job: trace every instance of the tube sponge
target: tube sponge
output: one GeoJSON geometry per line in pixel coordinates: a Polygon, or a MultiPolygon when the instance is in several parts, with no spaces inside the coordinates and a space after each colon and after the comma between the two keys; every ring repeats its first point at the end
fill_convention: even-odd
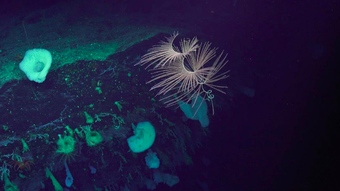
{"type": "Polygon", "coordinates": [[[51,179],[55,189],[55,191],[63,191],[63,188],[62,187],[56,179],[48,168],[46,168],[46,177],[51,179]]]}
{"type": "Polygon", "coordinates": [[[12,183],[10,181],[8,178],[6,173],[4,173],[4,190],[7,191],[19,191],[18,187],[12,183]]]}
{"type": "Polygon", "coordinates": [[[69,187],[73,184],[73,178],[72,174],[71,174],[67,164],[66,161],[64,163],[66,172],[66,176],[67,175],[65,180],[65,184],[68,188],[69,187]]]}
{"type": "Polygon", "coordinates": [[[32,49],[27,51],[26,52],[24,58],[20,64],[19,63],[19,68],[25,73],[27,77],[30,81],[34,81],[38,83],[40,83],[44,82],[51,66],[52,62],[52,56],[50,52],[48,50],[44,49],[32,49]]]}
{"type": "Polygon", "coordinates": [[[134,133],[135,135],[127,139],[128,144],[133,153],[138,153],[142,152],[151,147],[154,142],[156,134],[154,128],[150,122],[140,122],[142,123],[138,123],[137,127],[134,128],[134,133]]]}

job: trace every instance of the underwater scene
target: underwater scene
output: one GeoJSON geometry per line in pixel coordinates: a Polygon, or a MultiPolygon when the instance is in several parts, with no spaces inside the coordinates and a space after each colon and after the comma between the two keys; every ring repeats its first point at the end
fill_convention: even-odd
{"type": "MultiPolygon", "coordinates": [[[[321,108],[325,106],[317,99],[330,100],[323,90],[332,84],[318,81],[314,76],[323,76],[318,63],[326,63],[332,52],[334,30],[329,30],[337,20],[333,16],[337,1],[322,3],[311,1],[307,7],[302,1],[291,4],[286,1],[210,0],[173,0],[167,1],[145,0],[67,0],[35,1],[16,0],[12,1],[1,1],[0,10],[0,191],[142,191],[150,190],[205,191],[312,190],[321,184],[322,190],[336,190],[336,186],[330,183],[326,188],[319,177],[329,172],[327,167],[318,167],[323,162],[321,145],[328,138],[312,128],[328,117],[321,108]]],[[[331,68],[324,80],[332,78],[335,70],[331,68]]]]}

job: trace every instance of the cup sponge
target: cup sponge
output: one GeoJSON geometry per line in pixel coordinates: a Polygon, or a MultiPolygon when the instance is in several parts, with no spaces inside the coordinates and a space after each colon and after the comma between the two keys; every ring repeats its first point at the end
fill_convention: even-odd
{"type": "Polygon", "coordinates": [[[24,58],[20,64],[19,63],[19,68],[25,73],[27,77],[30,81],[34,81],[38,83],[40,83],[44,82],[51,66],[52,62],[52,56],[50,52],[48,50],[44,49],[32,49],[27,51],[26,52],[24,58]]]}
{"type": "Polygon", "coordinates": [[[103,139],[100,133],[96,131],[88,131],[86,134],[86,141],[88,146],[94,146],[102,142],[103,140],[103,139]]]}
{"type": "Polygon", "coordinates": [[[57,144],[58,148],[56,152],[59,153],[66,154],[66,155],[70,154],[74,151],[75,147],[75,144],[76,142],[73,137],[69,136],[67,136],[61,137],[61,135],[57,135],[59,136],[59,141],[58,139],[57,144]]]}

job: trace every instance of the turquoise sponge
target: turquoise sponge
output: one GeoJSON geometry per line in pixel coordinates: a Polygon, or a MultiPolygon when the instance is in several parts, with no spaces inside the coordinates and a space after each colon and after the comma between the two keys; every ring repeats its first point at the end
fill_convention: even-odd
{"type": "Polygon", "coordinates": [[[191,105],[186,103],[182,101],[179,101],[178,103],[182,111],[183,111],[187,118],[194,120],[199,120],[200,123],[202,127],[207,127],[209,124],[209,119],[207,113],[207,104],[205,100],[200,95],[195,98],[197,99],[192,101],[191,105]]]}
{"type": "Polygon", "coordinates": [[[137,153],[143,152],[152,146],[155,140],[156,133],[154,128],[152,124],[149,122],[141,122],[137,124],[137,127],[134,127],[134,135],[127,139],[128,144],[132,152],[137,153]]]}

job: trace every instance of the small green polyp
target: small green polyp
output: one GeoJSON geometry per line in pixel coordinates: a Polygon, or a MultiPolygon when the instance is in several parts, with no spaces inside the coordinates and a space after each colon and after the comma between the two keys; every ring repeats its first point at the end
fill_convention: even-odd
{"type": "Polygon", "coordinates": [[[100,87],[96,87],[95,90],[99,93],[97,94],[102,94],[102,91],[100,87]]]}
{"type": "Polygon", "coordinates": [[[70,136],[73,136],[74,132],[68,125],[66,126],[65,127],[70,136]]]}
{"type": "Polygon", "coordinates": [[[86,119],[86,123],[91,124],[95,121],[93,119],[86,111],[84,112],[86,119]]]}
{"type": "Polygon", "coordinates": [[[24,140],[25,139],[21,139],[22,145],[23,143],[23,148],[22,153],[26,153],[25,152],[30,150],[27,144],[24,140]]]}
{"type": "Polygon", "coordinates": [[[6,131],[10,128],[8,126],[4,125],[3,126],[4,131],[6,131]]]}
{"type": "Polygon", "coordinates": [[[121,111],[122,107],[123,108],[121,104],[117,101],[115,101],[115,104],[118,108],[121,113],[121,111]]]}

